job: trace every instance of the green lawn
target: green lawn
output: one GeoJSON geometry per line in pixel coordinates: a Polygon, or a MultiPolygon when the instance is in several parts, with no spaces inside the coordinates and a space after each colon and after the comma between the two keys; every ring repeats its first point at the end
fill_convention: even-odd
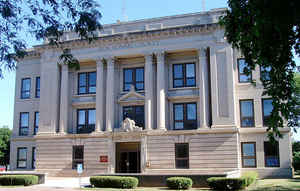
{"type": "MultiPolygon", "coordinates": [[[[248,190],[246,191],[300,191],[300,177],[297,177],[293,179],[271,179],[259,180],[246,189],[248,190]]],[[[132,189],[122,189],[102,188],[82,188],[82,190],[101,191],[121,191],[119,190],[126,191],[172,191],[166,188],[155,188],[157,187],[149,188],[144,188],[138,187],[140,188],[132,189]]],[[[209,191],[209,189],[205,188],[192,188],[191,191],[209,191]]]]}

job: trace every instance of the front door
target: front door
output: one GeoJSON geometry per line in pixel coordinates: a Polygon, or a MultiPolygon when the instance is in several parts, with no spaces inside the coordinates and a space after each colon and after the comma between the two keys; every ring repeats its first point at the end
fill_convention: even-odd
{"type": "Polygon", "coordinates": [[[117,164],[116,172],[119,173],[140,173],[140,144],[138,143],[117,143],[116,146],[116,160],[117,164]]]}

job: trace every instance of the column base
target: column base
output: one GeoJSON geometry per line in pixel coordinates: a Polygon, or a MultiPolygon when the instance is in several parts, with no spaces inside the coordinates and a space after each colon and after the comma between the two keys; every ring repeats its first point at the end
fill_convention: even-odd
{"type": "Polygon", "coordinates": [[[95,131],[90,134],[92,135],[99,135],[105,133],[102,131],[95,131]]]}

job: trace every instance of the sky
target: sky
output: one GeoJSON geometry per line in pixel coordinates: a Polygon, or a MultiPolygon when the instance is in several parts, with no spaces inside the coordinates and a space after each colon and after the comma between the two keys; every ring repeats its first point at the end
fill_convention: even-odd
{"type": "MultiPolygon", "coordinates": [[[[149,1],[141,0],[98,0],[101,6],[100,11],[102,14],[101,24],[105,24],[116,23],[117,19],[122,21],[126,20],[130,21],[134,20],[158,17],[167,16],[197,12],[203,11],[203,9],[208,10],[216,8],[220,8],[227,7],[227,0],[205,0],[205,6],[203,6],[202,0],[153,0],[149,1]]],[[[7,124],[11,129],[13,125],[13,110],[14,106],[15,84],[15,71],[4,71],[4,79],[0,79],[0,127],[7,124]]],[[[36,41],[25,33],[22,35],[27,38],[28,47],[36,45],[40,43],[36,41]]],[[[300,141],[300,132],[295,138],[300,141]]],[[[296,61],[299,66],[300,60],[298,57],[296,61]]]]}

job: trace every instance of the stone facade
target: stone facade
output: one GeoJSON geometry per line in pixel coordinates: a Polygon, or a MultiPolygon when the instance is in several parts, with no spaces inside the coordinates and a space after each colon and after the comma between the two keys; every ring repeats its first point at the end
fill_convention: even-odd
{"type": "MultiPolygon", "coordinates": [[[[71,69],[60,63],[58,57],[62,52],[46,43],[35,47],[27,57],[20,61],[17,69],[13,133],[11,147],[11,170],[32,170],[35,163],[35,171],[48,173],[54,176],[74,176],[78,173],[74,170],[74,146],[83,146],[83,159],[84,175],[105,174],[124,172],[123,161],[127,169],[133,169],[134,173],[153,174],[203,174],[218,173],[222,174],[234,171],[237,175],[241,172],[252,170],[258,171],[262,177],[278,175],[288,177],[292,176],[291,159],[291,145],[290,128],[281,128],[284,138],[279,140],[279,157],[280,165],[275,167],[266,167],[264,142],[268,141],[266,129],[263,125],[262,88],[259,68],[252,72],[252,79],[256,79],[257,85],[239,82],[238,59],[243,57],[224,40],[224,30],[217,24],[219,16],[225,13],[225,9],[217,9],[205,12],[105,25],[103,30],[98,33],[99,38],[91,43],[79,40],[71,31],[63,36],[64,46],[71,49],[73,55],[80,60],[80,70],[71,69]],[[175,109],[176,103],[184,107],[190,103],[196,104],[196,127],[191,129],[175,130],[176,116],[175,109]],[[174,65],[192,63],[194,67],[194,85],[174,88],[174,65]],[[125,69],[129,68],[143,68],[143,90],[132,88],[128,91],[124,91],[125,69]],[[241,127],[240,113],[240,100],[253,99],[254,115],[254,125],[250,128],[241,127]],[[95,109],[95,116],[92,133],[78,133],[80,109],[95,109]],[[132,123],[131,119],[124,120],[124,109],[129,106],[139,106],[143,107],[144,122],[142,127],[132,123]],[[95,93],[79,94],[80,73],[96,72],[96,87],[88,83],[88,88],[95,88],[95,93]],[[242,143],[255,143],[255,168],[243,168],[242,143]],[[188,146],[187,156],[180,159],[175,147],[181,143],[188,146]],[[27,90],[22,85],[22,79],[30,78],[29,97],[23,100],[21,94],[27,90]],[[37,77],[40,77],[40,96],[36,96],[37,86],[37,77]],[[18,148],[27,148],[25,160],[18,148]],[[20,125],[29,131],[24,135],[20,135],[20,125]],[[39,112],[39,123],[35,124],[35,112],[39,112]],[[25,117],[21,119],[21,112],[28,112],[28,119],[25,117]],[[38,133],[34,135],[34,126],[38,126],[38,133]],[[179,167],[182,159],[184,168],[179,167]],[[32,153],[35,147],[35,158],[32,153]],[[129,157],[136,156],[135,160],[129,157]]],[[[84,119],[93,117],[86,114],[84,119]]]]}

